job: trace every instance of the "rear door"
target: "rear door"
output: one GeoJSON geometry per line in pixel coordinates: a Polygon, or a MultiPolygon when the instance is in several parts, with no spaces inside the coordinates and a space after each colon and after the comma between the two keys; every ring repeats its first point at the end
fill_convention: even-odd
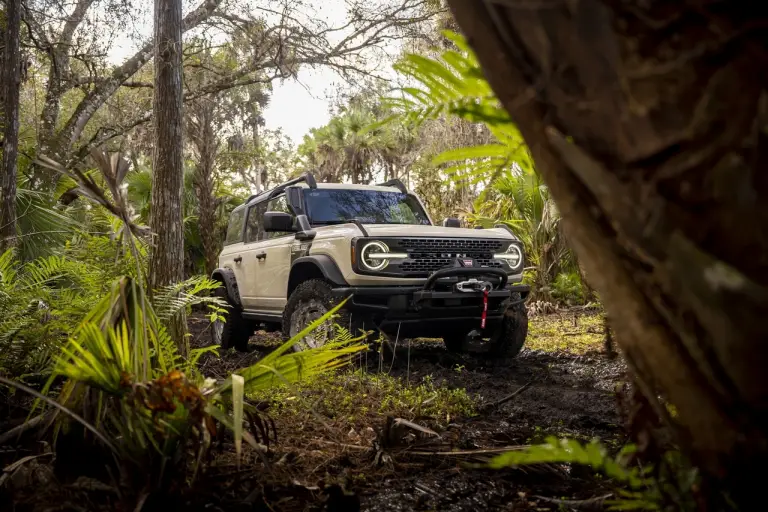
{"type": "MultiPolygon", "coordinates": [[[[256,265],[259,290],[258,298],[255,299],[255,309],[267,312],[282,313],[287,301],[287,290],[291,259],[290,248],[295,238],[295,232],[265,233],[262,222],[257,254],[259,259],[256,265]]],[[[294,215],[288,205],[285,193],[281,194],[268,202],[264,211],[288,213],[294,215]]]]}
{"type": "Polygon", "coordinates": [[[239,287],[245,283],[246,276],[242,262],[242,255],[244,246],[243,239],[246,210],[245,206],[238,207],[231,213],[230,217],[223,249],[219,257],[219,267],[230,269],[234,272],[239,287]]]}

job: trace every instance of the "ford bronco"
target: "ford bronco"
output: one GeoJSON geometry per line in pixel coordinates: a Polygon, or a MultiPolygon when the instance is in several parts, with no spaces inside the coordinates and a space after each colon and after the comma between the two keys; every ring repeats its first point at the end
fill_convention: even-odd
{"type": "MultiPolygon", "coordinates": [[[[521,283],[524,260],[523,245],[505,225],[489,229],[459,227],[458,219],[445,219],[441,225],[434,225],[419,198],[396,179],[377,186],[317,183],[310,173],[253,196],[231,213],[224,244],[213,278],[223,283],[218,293],[229,304],[226,321],[216,321],[212,330],[214,343],[246,351],[249,338],[259,326],[269,331],[281,330],[286,339],[296,335],[344,299],[350,297],[335,322],[354,333],[376,331],[401,338],[443,338],[447,350],[462,351],[475,343],[486,355],[513,357],[522,349],[527,333],[528,321],[525,303],[531,288],[521,283]]],[[[320,346],[332,336],[334,327],[324,326],[303,339],[294,349],[320,346]]]]}

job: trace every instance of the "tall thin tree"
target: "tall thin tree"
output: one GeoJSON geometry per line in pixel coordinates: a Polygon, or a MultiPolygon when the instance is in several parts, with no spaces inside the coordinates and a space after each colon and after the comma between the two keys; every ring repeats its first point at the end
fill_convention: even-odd
{"type": "Polygon", "coordinates": [[[0,173],[2,188],[0,199],[0,251],[16,244],[16,190],[19,120],[19,92],[21,77],[20,29],[21,9],[21,0],[5,0],[5,28],[3,35],[4,48],[0,73],[0,82],[2,101],[3,152],[0,173]]]}
{"type": "MultiPolygon", "coordinates": [[[[182,192],[183,188],[182,75],[181,45],[182,25],[182,11],[181,0],[155,0],[155,27],[154,32],[155,50],[155,76],[153,110],[154,116],[155,142],[153,161],[150,226],[155,236],[150,262],[149,277],[151,289],[183,280],[184,250],[182,192]]],[[[183,334],[183,321],[172,328],[172,334],[177,341],[181,341],[183,334]]]]}

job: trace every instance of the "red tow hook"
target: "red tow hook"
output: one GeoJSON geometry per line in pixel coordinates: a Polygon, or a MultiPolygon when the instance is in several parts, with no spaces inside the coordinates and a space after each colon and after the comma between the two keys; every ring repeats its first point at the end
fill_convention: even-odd
{"type": "Polygon", "coordinates": [[[487,316],[488,302],[489,291],[487,287],[483,289],[483,309],[481,317],[481,326],[480,324],[481,329],[485,329],[487,316]]]}

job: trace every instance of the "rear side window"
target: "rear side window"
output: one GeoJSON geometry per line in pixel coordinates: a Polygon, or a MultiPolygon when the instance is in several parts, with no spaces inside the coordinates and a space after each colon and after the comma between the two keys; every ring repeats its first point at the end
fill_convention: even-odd
{"type": "Polygon", "coordinates": [[[245,209],[241,207],[241,209],[233,211],[230,217],[225,241],[225,245],[231,245],[242,241],[242,233],[245,214],[245,209]]]}

